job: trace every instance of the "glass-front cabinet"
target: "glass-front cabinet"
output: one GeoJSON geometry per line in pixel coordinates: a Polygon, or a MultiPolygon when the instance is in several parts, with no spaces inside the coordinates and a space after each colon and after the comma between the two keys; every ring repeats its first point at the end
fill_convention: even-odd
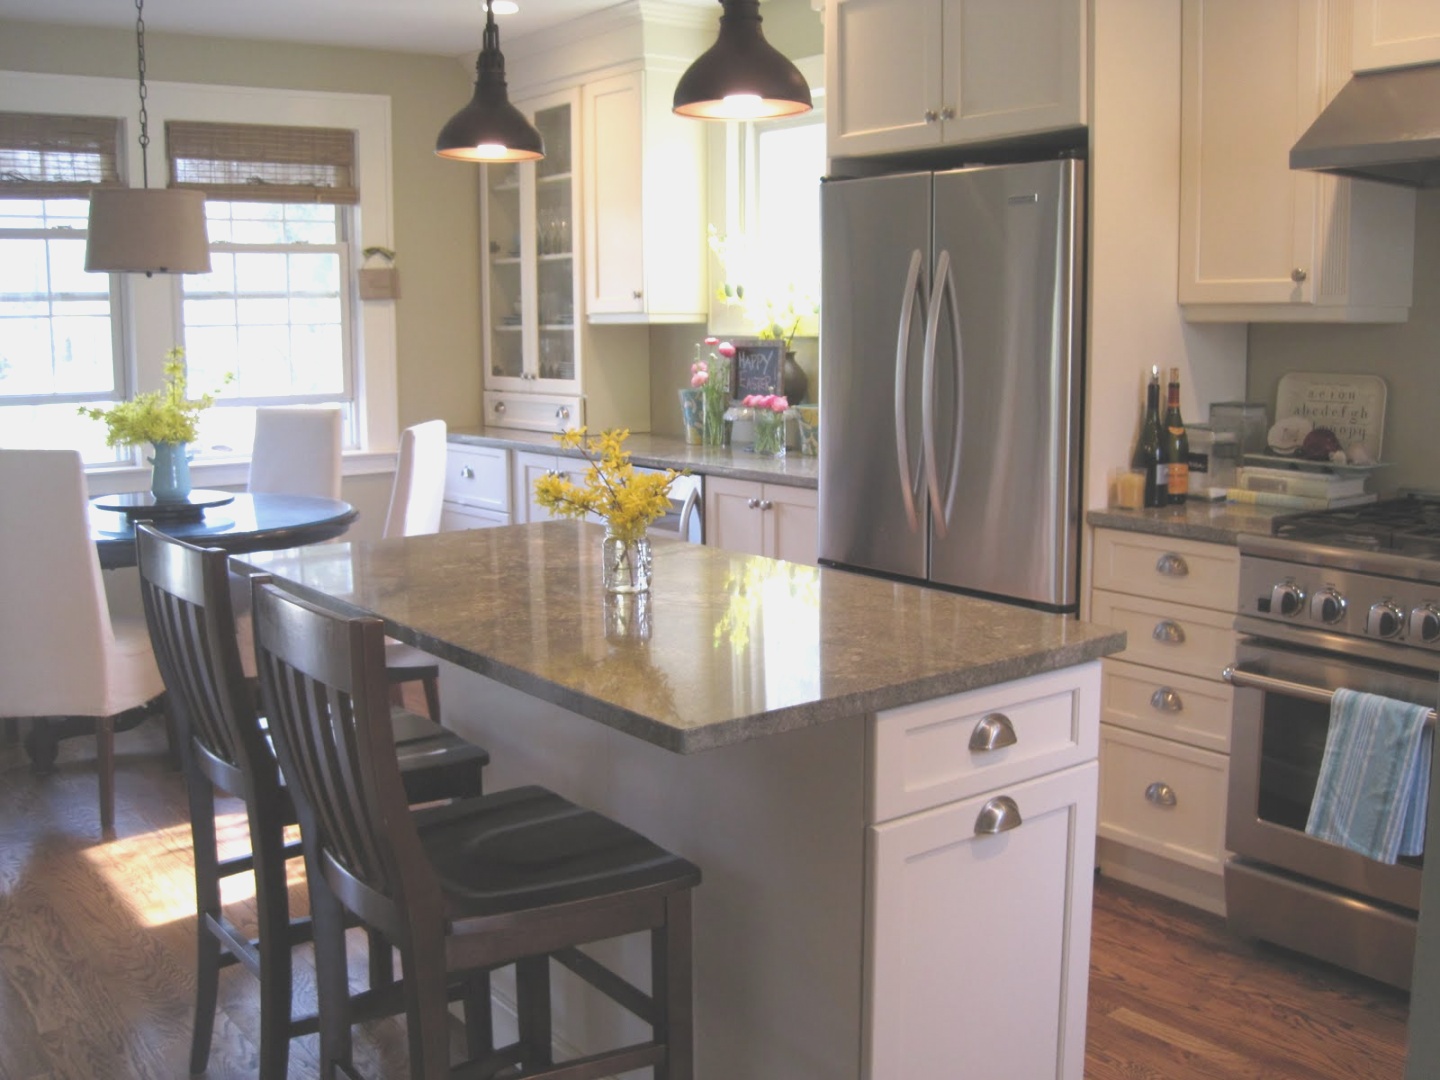
{"type": "MultiPolygon", "coordinates": [[[[577,172],[578,92],[566,92],[519,105],[543,136],[545,157],[536,162],[485,165],[482,219],[487,253],[485,291],[485,382],[488,390],[577,396],[581,392],[578,320],[581,282],[576,240],[580,236],[581,186],[577,172]]],[[[486,416],[489,423],[501,418],[486,416]]]]}

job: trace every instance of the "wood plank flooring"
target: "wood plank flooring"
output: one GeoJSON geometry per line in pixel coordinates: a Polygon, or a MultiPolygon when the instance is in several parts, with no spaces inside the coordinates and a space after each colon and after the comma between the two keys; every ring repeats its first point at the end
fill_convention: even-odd
{"type": "MultiPolygon", "coordinates": [[[[0,1080],[172,1080],[186,1075],[194,977],[193,883],[183,782],[164,765],[164,734],[151,722],[117,738],[117,823],[114,837],[100,837],[91,739],[65,742],[56,775],[32,777],[17,745],[0,744],[0,1080]]],[[[1095,1080],[1401,1080],[1408,996],[1324,965],[1230,937],[1220,920],[1101,878],[1096,893],[1086,1077],[1095,1080]]],[[[233,967],[222,974],[220,1007],[208,1078],[230,1080],[254,1077],[258,990],[253,978],[233,967]]],[[[357,1031],[357,1062],[368,1077],[399,1078],[407,1075],[402,1021],[389,1019],[357,1031]]],[[[312,1078],[318,1070],[316,1039],[312,1036],[292,1043],[290,1078],[312,1078]]],[[[296,953],[298,1007],[313,1008],[313,972],[306,949],[296,953]]],[[[230,844],[245,844],[244,816],[236,802],[227,829],[230,844]]],[[[232,915],[246,911],[243,883],[239,882],[232,915]]],[[[291,897],[303,907],[303,885],[296,880],[291,897]]],[[[779,1077],[700,1080],[812,1080],[779,1077]]]]}

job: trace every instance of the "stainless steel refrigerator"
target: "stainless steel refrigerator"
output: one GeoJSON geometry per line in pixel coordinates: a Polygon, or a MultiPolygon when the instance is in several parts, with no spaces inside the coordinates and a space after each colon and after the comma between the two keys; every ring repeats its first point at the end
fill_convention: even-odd
{"type": "Polygon", "coordinates": [[[822,186],[820,561],[977,593],[1056,611],[1077,610],[1078,566],[1083,328],[1083,162],[1068,159],[827,181],[822,186]]]}

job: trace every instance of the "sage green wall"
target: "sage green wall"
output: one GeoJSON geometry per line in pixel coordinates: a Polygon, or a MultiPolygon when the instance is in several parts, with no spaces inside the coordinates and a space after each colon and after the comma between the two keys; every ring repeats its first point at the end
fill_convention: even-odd
{"type": "MultiPolygon", "coordinates": [[[[147,75],[152,80],[389,95],[392,109],[394,243],[403,296],[396,302],[399,425],[443,418],[453,428],[479,426],[481,399],[477,167],[437,159],[432,151],[437,130],[471,95],[471,77],[454,58],[358,49],[154,33],[147,33],[147,75]]],[[[133,30],[88,28],[0,19],[0,69],[134,79],[136,58],[133,30]]]]}
{"type": "Polygon", "coordinates": [[[1279,378],[1291,371],[1370,374],[1384,378],[1388,390],[1382,457],[1390,466],[1377,472],[1379,490],[1388,493],[1406,487],[1440,490],[1440,472],[1437,468],[1436,420],[1440,415],[1440,288],[1440,190],[1420,191],[1417,206],[1413,305],[1407,323],[1368,325],[1251,325],[1249,332],[1248,400],[1265,403],[1273,416],[1279,378]]]}

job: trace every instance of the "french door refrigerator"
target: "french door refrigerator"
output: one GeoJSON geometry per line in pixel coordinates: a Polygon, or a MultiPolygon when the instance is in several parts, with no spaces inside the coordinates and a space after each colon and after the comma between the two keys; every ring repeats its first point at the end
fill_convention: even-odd
{"type": "Polygon", "coordinates": [[[821,191],[822,225],[820,556],[823,563],[925,582],[1055,611],[1077,611],[1083,328],[1083,162],[1067,159],[825,181],[821,191]]]}

